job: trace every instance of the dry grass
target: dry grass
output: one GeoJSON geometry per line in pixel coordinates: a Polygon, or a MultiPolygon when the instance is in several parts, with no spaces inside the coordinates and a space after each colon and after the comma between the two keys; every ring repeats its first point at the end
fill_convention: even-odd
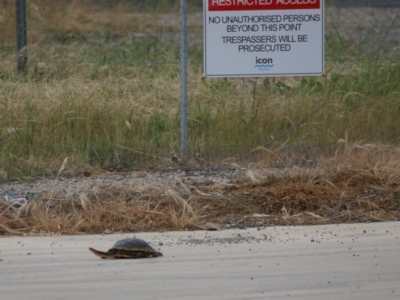
{"type": "MultiPolygon", "coordinates": [[[[131,231],[206,228],[207,221],[231,225],[260,226],[278,224],[305,224],[388,220],[399,218],[399,151],[396,147],[400,137],[399,83],[400,65],[397,60],[387,61],[358,61],[359,56],[348,50],[352,43],[338,37],[327,37],[327,73],[325,77],[202,79],[201,13],[192,11],[189,20],[189,128],[191,159],[189,166],[228,165],[239,170],[240,176],[235,182],[185,183],[182,179],[178,186],[149,186],[143,191],[110,187],[81,192],[78,198],[58,193],[56,181],[51,192],[17,210],[5,203],[0,204],[0,233],[26,234],[39,231],[65,233],[131,231]],[[337,148],[329,148],[342,138],[337,148]],[[296,145],[312,145],[307,148],[296,145]]],[[[7,0],[0,2],[0,150],[0,182],[33,179],[41,175],[63,176],[81,169],[100,170],[111,165],[138,164],[149,166],[172,166],[171,158],[179,152],[179,48],[176,42],[178,27],[178,7],[169,8],[168,1],[158,1],[157,11],[152,7],[127,6],[118,1],[108,6],[94,5],[95,1],[56,1],[48,0],[28,1],[28,41],[29,64],[27,73],[20,77],[15,70],[15,34],[14,1],[7,0]],[[60,166],[65,157],[69,157],[67,170],[60,166]]]]}
{"type": "MultiPolygon", "coordinates": [[[[1,234],[34,234],[46,232],[66,234],[114,232],[158,231],[190,229],[207,229],[208,222],[235,227],[310,224],[323,224],[347,222],[370,222],[396,220],[400,219],[400,149],[396,147],[360,144],[348,144],[344,140],[331,157],[319,158],[313,167],[272,168],[262,159],[246,168],[241,168],[237,178],[228,183],[220,181],[217,176],[214,182],[197,182],[185,183],[176,177],[176,187],[161,185],[148,185],[139,192],[137,188],[122,189],[110,186],[79,194],[79,198],[70,198],[66,194],[63,198],[53,191],[48,195],[43,194],[41,198],[24,204],[17,212],[9,205],[2,203],[0,215],[1,234]]],[[[273,153],[273,157],[280,157],[279,153],[273,153]]],[[[62,177],[62,169],[58,174],[62,177]]]]}
{"type": "MultiPolygon", "coordinates": [[[[0,118],[0,182],[30,179],[40,175],[56,174],[61,161],[67,156],[74,169],[86,164],[97,167],[123,163],[151,166],[170,166],[172,157],[179,153],[180,136],[179,119],[179,81],[178,4],[171,8],[167,1],[157,1],[156,9],[146,1],[139,1],[135,6],[127,5],[128,1],[63,1],[41,0],[28,3],[28,41],[29,65],[25,75],[16,74],[14,1],[0,1],[0,111],[4,112],[0,118]],[[139,3],[148,3],[146,8],[139,3]]],[[[398,97],[400,66],[396,61],[358,61],[356,56],[350,57],[346,50],[327,43],[327,74],[323,77],[202,79],[202,28],[201,9],[197,6],[197,11],[191,11],[189,19],[189,121],[189,147],[192,158],[205,164],[217,164],[230,157],[237,157],[260,145],[267,145],[277,153],[282,146],[311,145],[333,145],[348,132],[350,142],[362,140],[372,143],[397,144],[400,136],[398,97]],[[342,58],[346,61],[328,59],[334,51],[334,58],[342,58]]],[[[264,156],[265,149],[248,154],[264,156]]]]}
{"type": "MultiPolygon", "coordinates": [[[[113,34],[121,35],[130,32],[141,32],[152,31],[168,23],[171,19],[171,15],[168,18],[164,16],[158,19],[153,16],[159,12],[169,12],[176,19],[179,15],[179,11],[176,6],[170,6],[167,1],[158,1],[157,10],[154,10],[154,3],[147,5],[144,1],[143,5],[130,5],[126,3],[111,3],[107,1],[97,4],[92,1],[85,1],[77,0],[60,2],[49,0],[27,1],[27,14],[29,18],[30,33],[32,38],[31,42],[35,43],[47,38],[52,33],[57,32],[63,34],[68,34],[81,36],[107,30],[113,34]]],[[[5,0],[0,3],[0,11],[5,11],[2,20],[4,28],[9,28],[14,26],[15,22],[14,5],[14,1],[5,0]]],[[[15,32],[10,31],[0,32],[0,38],[14,38],[15,32]]]]}

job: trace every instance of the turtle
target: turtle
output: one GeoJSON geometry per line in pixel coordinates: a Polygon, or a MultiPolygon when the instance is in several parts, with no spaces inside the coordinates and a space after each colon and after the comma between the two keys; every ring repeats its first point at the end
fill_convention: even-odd
{"type": "Polygon", "coordinates": [[[128,238],[117,241],[113,246],[108,252],[104,252],[100,251],[90,248],[89,249],[92,253],[104,259],[109,258],[129,258],[134,259],[141,258],[156,257],[163,256],[163,254],[157,251],[150,246],[147,242],[142,239],[138,238],[128,238]]]}

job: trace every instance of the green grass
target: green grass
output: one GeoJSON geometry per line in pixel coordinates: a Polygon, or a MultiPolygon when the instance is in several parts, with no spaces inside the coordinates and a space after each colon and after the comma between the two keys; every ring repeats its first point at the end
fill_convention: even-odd
{"type": "MultiPolygon", "coordinates": [[[[147,164],[153,166],[170,164],[170,158],[178,154],[180,141],[179,114],[179,46],[155,21],[167,12],[176,15],[176,10],[163,10],[155,12],[150,35],[134,35],[135,28],[144,32],[141,14],[126,21],[120,15],[124,4],[109,8],[109,21],[101,17],[104,9],[86,16],[90,26],[77,17],[68,22],[60,17],[72,10],[71,16],[83,14],[82,7],[65,5],[59,15],[53,16],[49,7],[38,13],[33,4],[29,4],[32,43],[28,47],[29,65],[26,75],[16,75],[11,15],[0,25],[10,29],[1,34],[0,77],[0,182],[51,174],[67,156],[71,166],[77,168],[87,164],[102,166],[123,162],[147,164]],[[55,25],[50,28],[40,24],[40,17],[55,25]]],[[[357,51],[351,52],[352,45],[336,37],[327,37],[326,75],[321,77],[202,79],[202,44],[193,40],[189,46],[189,130],[191,154],[215,163],[233,155],[238,156],[258,146],[267,144],[286,131],[290,131],[269,147],[305,145],[331,146],[347,134],[349,142],[363,141],[371,143],[383,143],[398,144],[400,135],[400,65],[399,60],[366,59],[358,60],[357,51]],[[212,157],[205,155],[214,149],[212,157]]],[[[176,22],[168,25],[170,33],[178,32],[176,22]]],[[[192,27],[193,32],[201,32],[201,27],[192,27]]]]}

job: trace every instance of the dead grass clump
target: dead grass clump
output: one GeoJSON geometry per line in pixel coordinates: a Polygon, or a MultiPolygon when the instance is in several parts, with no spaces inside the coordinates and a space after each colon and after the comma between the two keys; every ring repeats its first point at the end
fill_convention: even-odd
{"type": "Polygon", "coordinates": [[[16,215],[16,213],[15,208],[14,208],[9,204],[5,202],[1,201],[0,202],[0,234],[22,235],[25,230],[27,229],[28,225],[23,219],[16,215]]]}
{"type": "MultiPolygon", "coordinates": [[[[273,175],[258,166],[252,170],[246,170],[245,175],[240,178],[248,185],[241,188],[233,190],[228,194],[232,197],[240,197],[250,205],[254,205],[259,209],[258,214],[280,215],[283,223],[295,224],[299,222],[308,224],[365,221],[377,221],[398,219],[400,215],[400,171],[398,167],[400,163],[400,149],[394,146],[365,144],[360,143],[350,144],[346,140],[340,140],[340,144],[333,157],[320,158],[313,168],[287,168],[273,175]]],[[[273,154],[279,158],[279,153],[273,154]]]]}
{"type": "MultiPolygon", "coordinates": [[[[269,168],[261,163],[252,163],[250,168],[240,168],[235,162],[232,166],[238,170],[229,182],[222,180],[224,169],[212,179],[185,178],[184,173],[179,172],[172,176],[169,169],[167,181],[161,181],[148,170],[146,174],[154,184],[138,181],[131,187],[106,186],[93,188],[74,195],[58,190],[55,182],[52,190],[35,200],[26,202],[18,211],[9,204],[3,203],[0,207],[0,232],[4,234],[14,234],[29,233],[28,230],[54,232],[65,234],[119,232],[156,231],[191,229],[207,229],[206,223],[219,224],[220,227],[235,227],[310,224],[326,224],[348,222],[370,222],[394,220],[400,220],[400,172],[397,167],[400,163],[400,153],[396,147],[381,146],[366,146],[359,144],[355,147],[347,148],[346,155],[340,153],[341,147],[331,157],[321,158],[315,165],[289,168],[269,168]]],[[[66,159],[56,177],[65,176],[66,159]]]]}
{"type": "Polygon", "coordinates": [[[360,171],[370,169],[378,169],[382,171],[386,170],[390,173],[397,170],[396,166],[400,161],[400,148],[392,145],[373,144],[369,143],[357,142],[350,143],[347,132],[344,139],[340,139],[333,158],[324,160],[321,165],[325,168],[334,168],[338,170],[342,169],[360,171]]]}
{"type": "Polygon", "coordinates": [[[19,210],[19,215],[24,218],[27,227],[48,232],[58,232],[64,234],[114,232],[168,230],[178,230],[188,228],[197,228],[201,227],[200,223],[205,207],[192,207],[189,203],[190,199],[186,200],[173,190],[152,189],[140,195],[136,192],[110,188],[98,189],[90,194],[81,193],[78,199],[64,200],[56,197],[43,199],[30,202],[19,210]]]}

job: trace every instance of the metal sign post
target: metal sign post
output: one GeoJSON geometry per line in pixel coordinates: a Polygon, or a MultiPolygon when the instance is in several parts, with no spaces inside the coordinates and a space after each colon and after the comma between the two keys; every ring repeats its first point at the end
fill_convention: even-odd
{"type": "Polygon", "coordinates": [[[16,0],[16,24],[17,46],[17,72],[25,72],[27,65],[27,48],[26,50],[27,42],[27,34],[26,11],[26,0],[16,0]]]}
{"type": "Polygon", "coordinates": [[[186,165],[188,161],[188,118],[187,114],[188,106],[187,78],[187,57],[188,53],[187,48],[187,0],[180,0],[180,125],[181,143],[180,147],[181,163],[182,165],[186,165]]]}

